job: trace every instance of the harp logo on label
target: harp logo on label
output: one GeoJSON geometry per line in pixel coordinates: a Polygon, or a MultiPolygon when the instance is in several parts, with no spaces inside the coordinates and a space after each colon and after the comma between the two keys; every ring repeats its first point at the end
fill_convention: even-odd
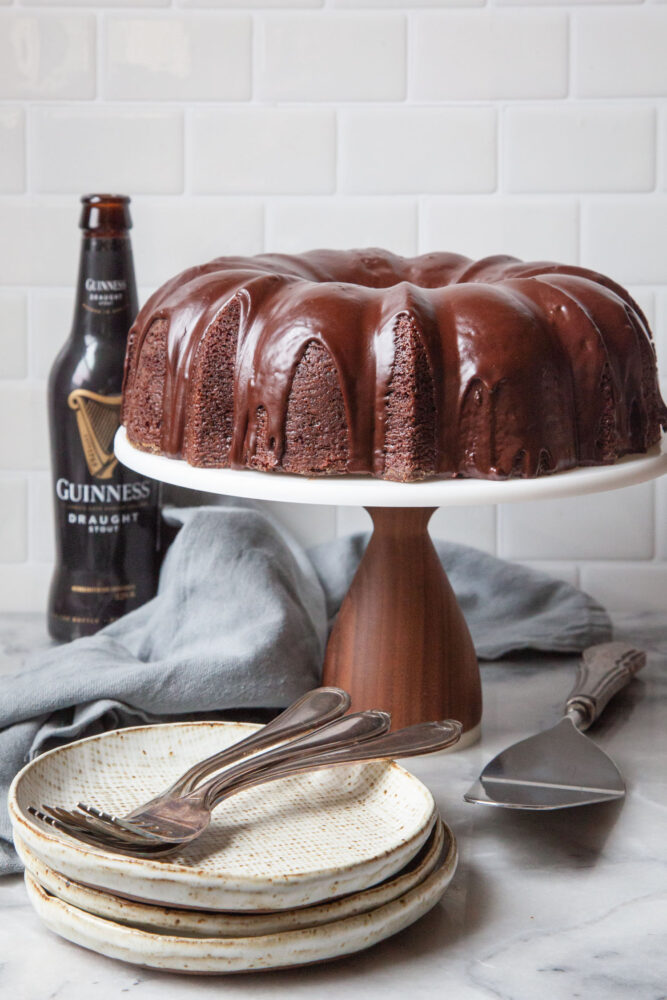
{"type": "Polygon", "coordinates": [[[82,448],[90,474],[97,479],[110,479],[117,464],[117,460],[113,451],[113,439],[120,422],[121,395],[105,396],[82,388],[71,391],[68,397],[68,406],[75,411],[82,448]]]}
{"type": "Polygon", "coordinates": [[[56,480],[55,489],[58,499],[67,504],[67,523],[85,528],[91,534],[117,533],[122,525],[137,523],[141,509],[151,497],[151,483],[147,480],[128,482],[113,482],[113,475],[118,463],[113,450],[113,440],[120,421],[121,395],[106,396],[83,389],[75,389],[68,395],[68,406],[75,412],[79,437],[89,473],[100,484],[75,482],[63,477],[56,480]]]}

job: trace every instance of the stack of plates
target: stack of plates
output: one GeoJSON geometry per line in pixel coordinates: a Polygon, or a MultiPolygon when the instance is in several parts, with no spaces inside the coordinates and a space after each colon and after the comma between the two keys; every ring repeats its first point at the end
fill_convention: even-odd
{"type": "Polygon", "coordinates": [[[257,727],[236,723],[210,722],[146,726],[104,734],[49,752],[29,764],[16,778],[8,796],[16,847],[26,867],[26,885],[31,902],[46,925],[65,938],[104,955],[147,966],[183,972],[218,973],[285,967],[326,960],[364,949],[413,923],[439,901],[455,871],[457,855],[454,837],[439,817],[428,788],[395,763],[377,762],[351,765],[295,776],[247,790],[227,800],[214,813],[210,828],[180,854],[164,860],[131,858],[85,845],[32,817],[27,806],[72,806],[80,800],[121,815],[165,788],[191,764],[239,740],[257,727]]]}

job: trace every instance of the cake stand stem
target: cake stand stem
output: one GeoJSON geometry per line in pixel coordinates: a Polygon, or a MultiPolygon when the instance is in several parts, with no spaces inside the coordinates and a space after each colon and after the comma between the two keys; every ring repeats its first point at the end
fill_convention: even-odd
{"type": "Polygon", "coordinates": [[[393,727],[442,718],[457,718],[471,738],[481,719],[481,691],[479,669],[469,630],[428,532],[428,523],[436,508],[379,508],[368,508],[375,528],[356,574],[344,600],[327,647],[324,670],[324,683],[337,685],[351,692],[353,709],[383,708],[391,711],[393,727]]]}

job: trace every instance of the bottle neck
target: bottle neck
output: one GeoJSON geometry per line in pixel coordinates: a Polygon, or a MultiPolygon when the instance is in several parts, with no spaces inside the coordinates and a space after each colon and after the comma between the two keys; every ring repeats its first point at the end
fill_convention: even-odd
{"type": "Polygon", "coordinates": [[[138,305],[131,244],[128,234],[104,236],[83,234],[72,330],[72,337],[120,338],[124,341],[138,311],[138,305]]]}

